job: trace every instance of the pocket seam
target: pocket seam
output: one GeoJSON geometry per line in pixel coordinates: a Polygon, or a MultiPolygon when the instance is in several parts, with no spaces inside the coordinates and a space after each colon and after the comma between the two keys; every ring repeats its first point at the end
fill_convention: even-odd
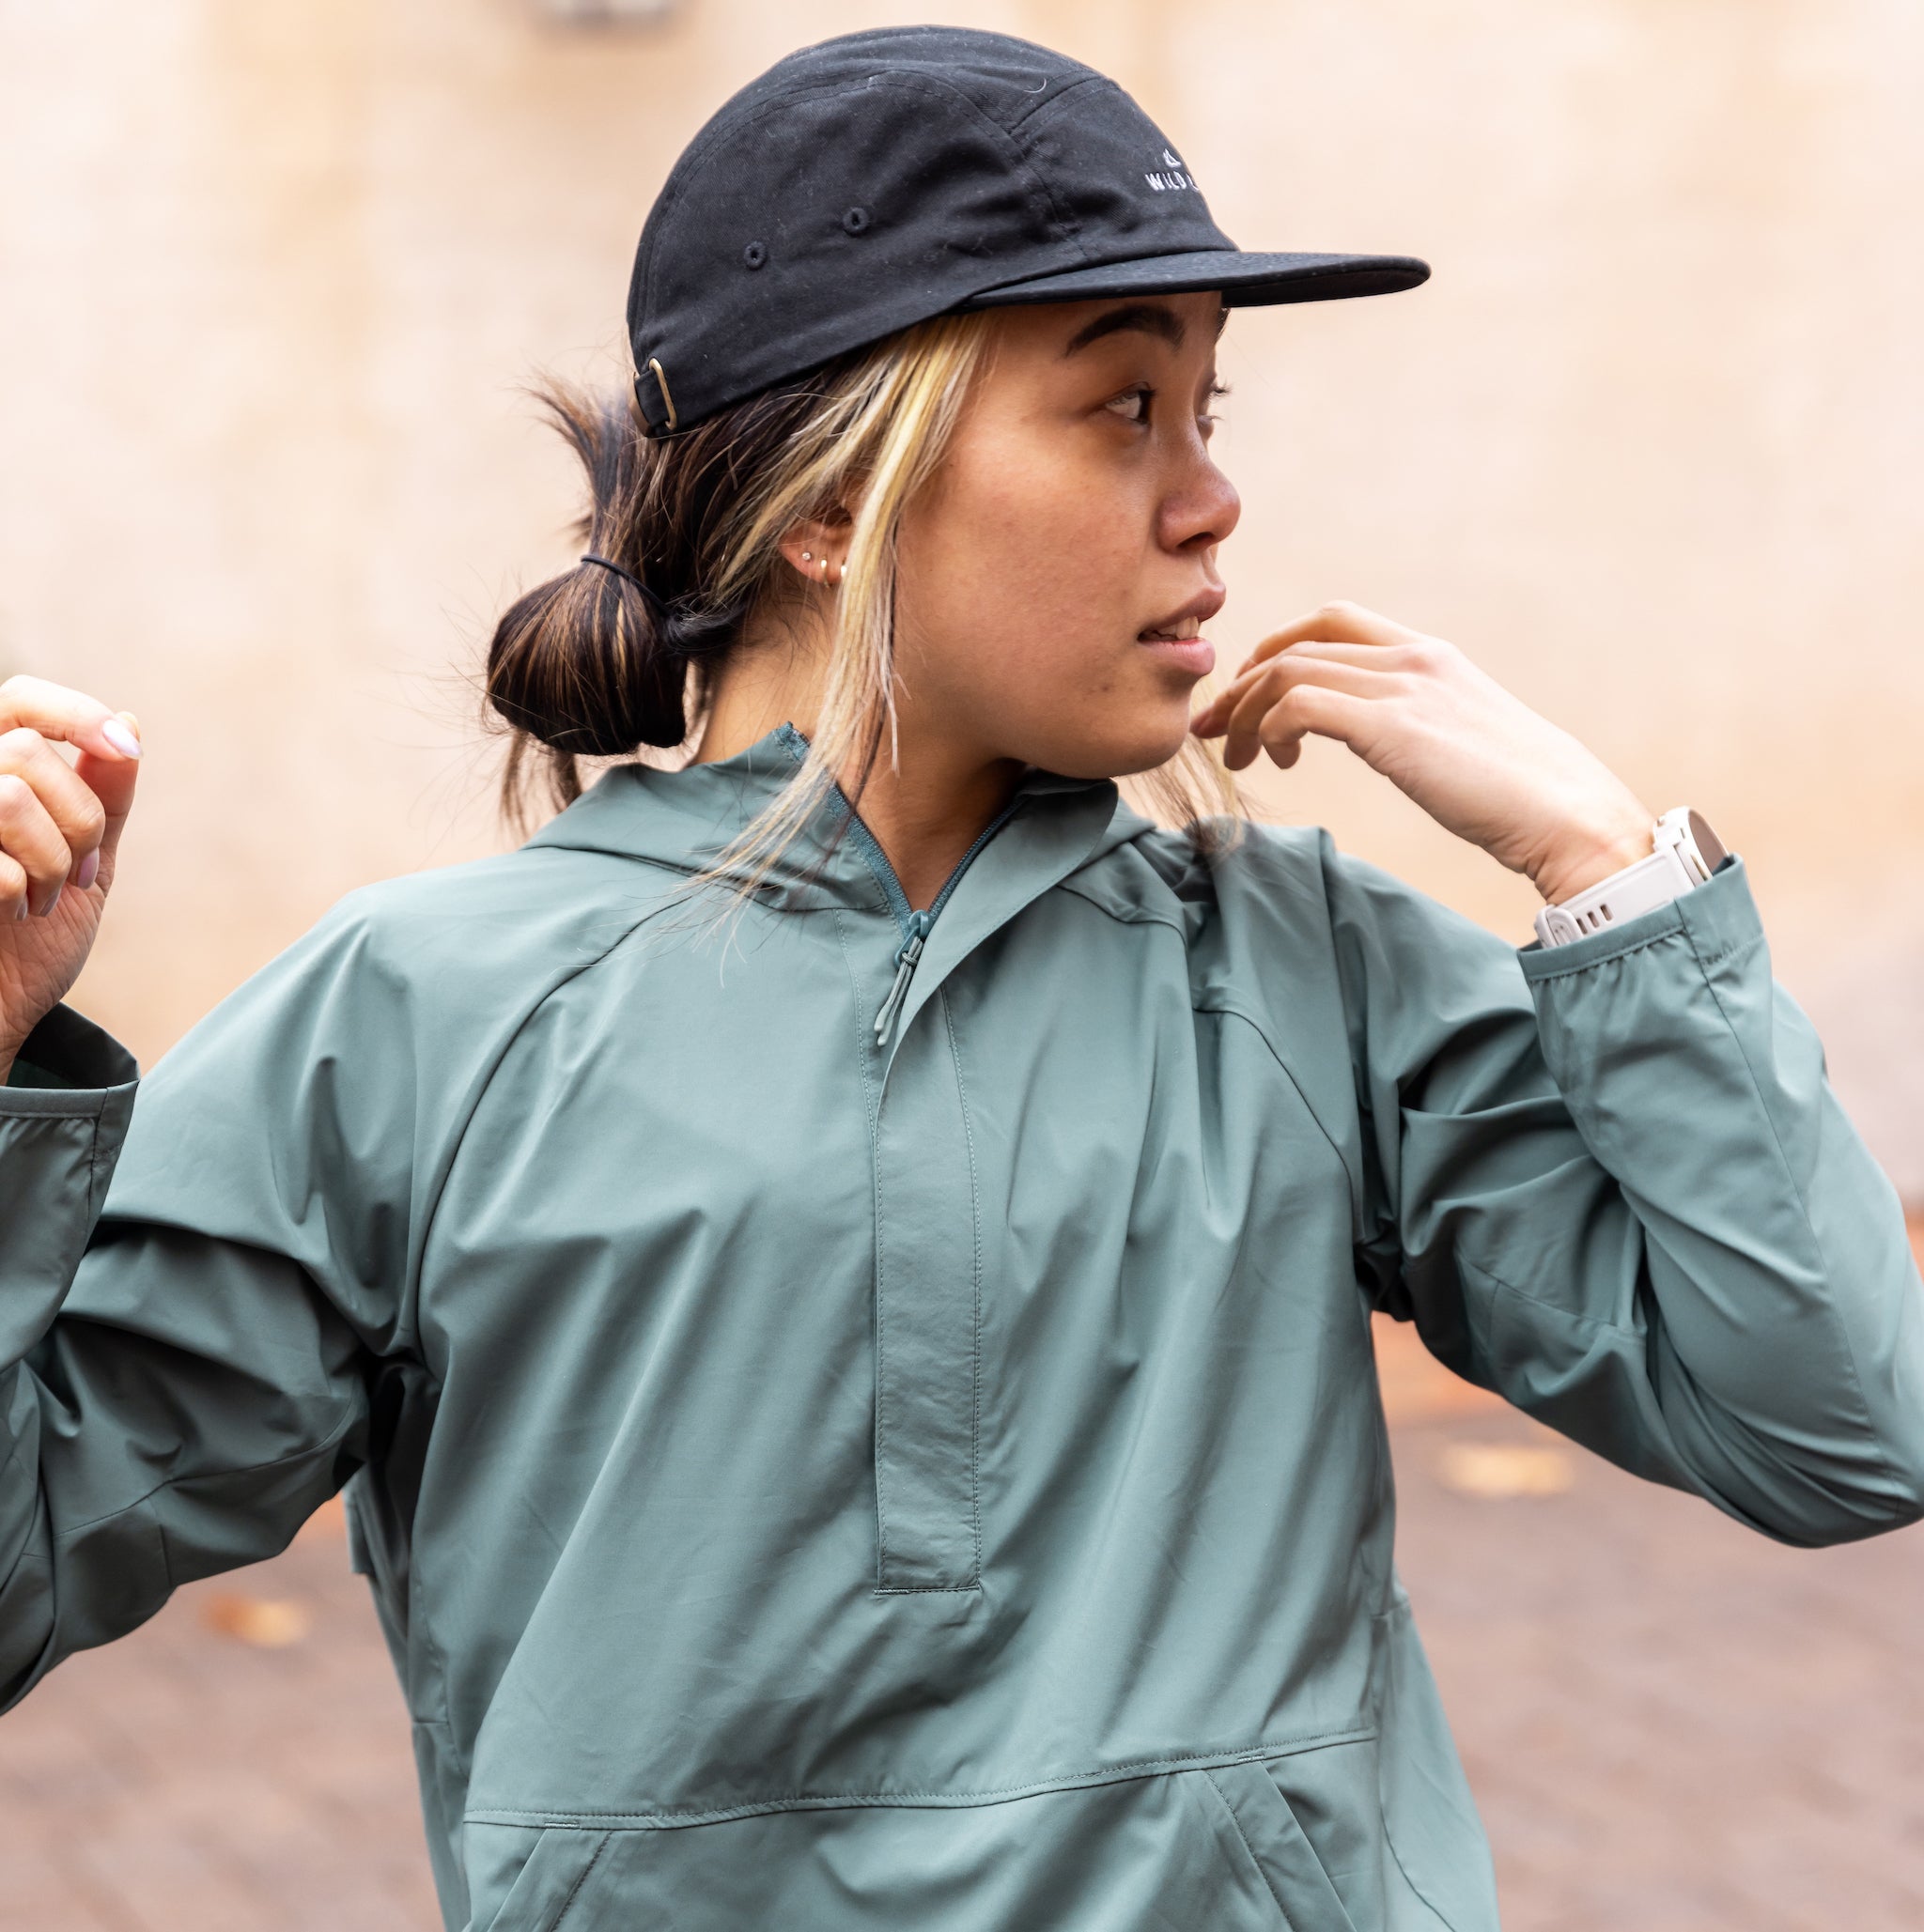
{"type": "Polygon", "coordinates": [[[566,1896],[559,1911],[551,1923],[550,1932],[558,1932],[578,1900],[588,1879],[606,1852],[612,1840],[612,1834],[604,1832],[598,1845],[566,1896]]]}
{"type": "Polygon", "coordinates": [[[634,1811],[476,1806],[463,1813],[463,1823],[507,1827],[616,1831],[680,1829],[723,1823],[753,1816],[795,1810],[927,1807],[967,1809],[1094,1786],[1143,1780],[1168,1774],[1307,1754],[1376,1737],[1375,1725],[1358,1725],[1344,1729],[1225,1749],[1176,1752],[1074,1771],[1016,1785],[960,1790],[877,1790],[786,1793],[708,1809],[634,1811]]]}
{"type": "Polygon", "coordinates": [[[1287,1910],[1261,1861],[1257,1858],[1233,1805],[1218,1782],[1212,1769],[1204,1768],[1202,1774],[1207,1781],[1228,1816],[1236,1838],[1265,1891],[1271,1898],[1286,1927],[1291,1924],[1287,1910]]]}

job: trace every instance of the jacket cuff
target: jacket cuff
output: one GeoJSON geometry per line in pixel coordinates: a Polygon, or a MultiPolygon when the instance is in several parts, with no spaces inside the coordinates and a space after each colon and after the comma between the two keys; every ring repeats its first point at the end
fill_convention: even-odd
{"type": "Polygon", "coordinates": [[[48,1015],[25,1042],[8,1084],[0,1087],[0,1362],[17,1360],[42,1335],[60,1306],[97,1220],[133,1108],[137,1072],[132,1057],[93,1024],[62,1006],[48,1015]]]}
{"type": "Polygon", "coordinates": [[[1730,852],[1708,879],[1670,901],[1625,921],[1549,949],[1533,939],[1516,952],[1526,981],[1533,985],[1554,977],[1573,973],[1640,950],[1676,932],[1687,934],[1699,959],[1707,965],[1762,936],[1761,920],[1751,893],[1742,858],[1730,852]]]}
{"type": "Polygon", "coordinates": [[[8,1080],[0,1088],[0,1118],[33,1114],[100,1114],[104,1096],[115,1090],[131,1088],[140,1075],[134,1058],[105,1030],[65,1005],[58,1005],[44,1016],[20,1048],[8,1080]]]}

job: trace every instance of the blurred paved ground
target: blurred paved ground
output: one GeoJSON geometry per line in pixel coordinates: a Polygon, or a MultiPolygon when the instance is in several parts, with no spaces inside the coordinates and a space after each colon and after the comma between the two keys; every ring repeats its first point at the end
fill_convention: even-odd
{"type": "MultiPolygon", "coordinates": [[[[1385,1337],[1383,1377],[1396,1423],[1404,1569],[1497,1851],[1509,1932],[1914,1932],[1924,1925],[1924,1678],[1914,1634],[1924,1594],[1924,1530],[1819,1553],[1783,1551],[1686,1499],[1634,1482],[1453,1382],[1409,1348],[1406,1330],[1385,1337]]],[[[185,1591],[133,1638],[70,1662],[0,1724],[0,1932],[430,1932],[436,1926],[399,1697],[360,1581],[349,1575],[337,1516],[330,1511],[275,1563],[185,1591]]]]}

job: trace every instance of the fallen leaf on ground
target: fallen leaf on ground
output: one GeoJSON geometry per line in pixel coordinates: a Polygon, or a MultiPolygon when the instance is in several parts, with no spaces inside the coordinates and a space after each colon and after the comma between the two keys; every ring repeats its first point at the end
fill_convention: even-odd
{"type": "Polygon", "coordinates": [[[256,1647],[280,1648],[299,1643],[308,1635],[313,1622],[307,1608],[298,1602],[227,1593],[212,1597],[202,1609],[202,1619],[208,1627],[227,1637],[256,1647]]]}
{"type": "Polygon", "coordinates": [[[1441,1458],[1440,1476],[1444,1485],[1458,1493],[1483,1498],[1553,1495],[1566,1492],[1575,1480],[1571,1458],[1554,1446],[1458,1442],[1446,1445],[1441,1458]]]}

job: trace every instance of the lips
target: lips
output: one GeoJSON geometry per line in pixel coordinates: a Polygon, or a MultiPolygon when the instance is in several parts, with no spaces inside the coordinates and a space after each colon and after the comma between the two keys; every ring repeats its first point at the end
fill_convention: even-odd
{"type": "Polygon", "coordinates": [[[1199,677],[1207,675],[1216,663],[1214,646],[1201,635],[1202,626],[1220,611],[1226,594],[1219,586],[1205,589],[1178,609],[1138,632],[1138,643],[1153,651],[1174,668],[1199,677]]]}

